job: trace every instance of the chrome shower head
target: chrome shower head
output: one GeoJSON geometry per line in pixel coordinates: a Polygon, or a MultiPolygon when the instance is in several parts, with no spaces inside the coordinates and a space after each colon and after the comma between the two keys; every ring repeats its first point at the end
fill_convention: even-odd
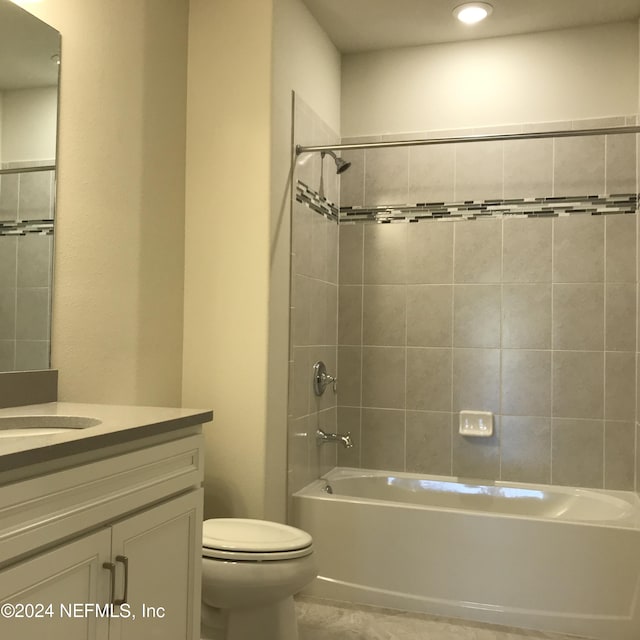
{"type": "Polygon", "coordinates": [[[324,156],[328,154],[333,158],[336,165],[336,173],[340,174],[348,170],[351,165],[351,163],[336,155],[333,151],[328,150],[321,152],[321,157],[324,158],[324,156]]]}

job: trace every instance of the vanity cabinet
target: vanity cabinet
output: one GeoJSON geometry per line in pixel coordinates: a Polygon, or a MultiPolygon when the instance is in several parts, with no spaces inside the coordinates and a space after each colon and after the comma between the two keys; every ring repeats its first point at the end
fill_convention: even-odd
{"type": "Polygon", "coordinates": [[[0,486],[0,584],[0,637],[29,640],[43,638],[59,640],[195,640],[199,639],[202,511],[202,436],[197,434],[156,444],[137,442],[134,452],[116,446],[118,453],[55,472],[39,474],[25,480],[0,486]]]}

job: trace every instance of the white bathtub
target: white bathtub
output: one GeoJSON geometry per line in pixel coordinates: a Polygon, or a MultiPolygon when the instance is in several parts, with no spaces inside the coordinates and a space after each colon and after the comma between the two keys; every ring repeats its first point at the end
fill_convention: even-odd
{"type": "Polygon", "coordinates": [[[323,479],[310,484],[293,496],[293,523],[312,534],[320,575],[305,592],[316,596],[519,627],[568,633],[603,640],[640,640],[640,501],[635,493],[513,483],[471,484],[455,478],[336,468],[323,479]],[[334,493],[325,492],[328,484],[334,493]]]}

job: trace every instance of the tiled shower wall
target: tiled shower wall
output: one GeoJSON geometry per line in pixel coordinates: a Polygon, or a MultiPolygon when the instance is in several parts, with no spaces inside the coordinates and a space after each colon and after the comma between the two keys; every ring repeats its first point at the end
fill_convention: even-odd
{"type": "MultiPolygon", "coordinates": [[[[633,490],[636,476],[636,214],[577,215],[547,218],[508,218],[383,224],[365,223],[340,224],[338,371],[339,378],[338,429],[353,432],[356,447],[338,452],[339,465],[496,479],[633,490]],[[466,438],[457,434],[457,412],[462,409],[492,410],[496,415],[496,435],[487,439],[466,438]]],[[[636,193],[635,136],[625,135],[400,149],[343,153],[354,163],[342,180],[342,207],[424,202],[621,193],[636,193]]],[[[636,120],[621,118],[606,121],[548,124],[548,129],[622,125],[636,120]]]]}
{"type": "MultiPolygon", "coordinates": [[[[306,204],[294,200],[292,215],[291,281],[288,436],[288,479],[289,493],[294,492],[336,465],[336,445],[316,446],[315,433],[318,428],[332,432],[337,430],[337,396],[332,387],[328,387],[322,397],[316,397],[311,389],[312,367],[317,360],[324,360],[329,374],[335,374],[337,366],[338,231],[337,221],[315,211],[306,204]]],[[[320,154],[305,154],[299,158],[293,178],[294,185],[299,181],[331,202],[338,203],[338,181],[333,160],[326,157],[321,165],[320,154]]],[[[336,144],[340,139],[302,100],[295,97],[294,142],[302,144],[336,144]]]]}
{"type": "MultiPolygon", "coordinates": [[[[0,371],[49,369],[50,333],[50,317],[52,266],[54,193],[54,171],[3,174],[0,178],[0,371]]],[[[42,163],[5,163],[1,168],[16,168],[24,166],[52,165],[54,161],[42,163]]]]}

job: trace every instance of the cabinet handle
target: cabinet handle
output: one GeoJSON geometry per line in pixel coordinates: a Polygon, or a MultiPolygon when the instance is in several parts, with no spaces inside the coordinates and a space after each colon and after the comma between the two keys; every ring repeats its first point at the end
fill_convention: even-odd
{"type": "Polygon", "coordinates": [[[116,558],[116,562],[121,562],[124,566],[124,591],[122,599],[116,599],[113,603],[118,606],[127,603],[128,593],[129,566],[129,561],[127,556],[118,555],[116,558]]]}
{"type": "Polygon", "coordinates": [[[106,562],[102,565],[104,570],[105,569],[110,572],[110,590],[109,603],[114,605],[115,583],[115,564],[110,562],[106,562]]]}

